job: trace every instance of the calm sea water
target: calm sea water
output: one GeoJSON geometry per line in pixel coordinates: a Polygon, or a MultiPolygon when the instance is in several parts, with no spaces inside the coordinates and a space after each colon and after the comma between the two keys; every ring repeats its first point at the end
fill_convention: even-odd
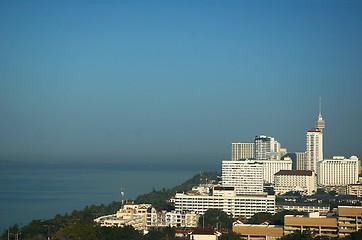
{"type": "Polygon", "coordinates": [[[79,210],[83,209],[86,205],[92,205],[107,204],[113,201],[121,201],[120,189],[125,188],[125,199],[133,199],[141,194],[150,192],[154,188],[158,190],[175,186],[182,183],[198,173],[197,169],[192,170],[178,167],[173,168],[169,167],[163,168],[159,166],[155,168],[151,166],[144,167],[126,166],[122,164],[99,164],[91,163],[71,164],[67,163],[55,164],[23,164],[8,164],[0,163],[0,230],[1,232],[9,226],[16,223],[24,225],[35,219],[48,219],[59,213],[61,214],[70,213],[75,209],[79,210]]]}

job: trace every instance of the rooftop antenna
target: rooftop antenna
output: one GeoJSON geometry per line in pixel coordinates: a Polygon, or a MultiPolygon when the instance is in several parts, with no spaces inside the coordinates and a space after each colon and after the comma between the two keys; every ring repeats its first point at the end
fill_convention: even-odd
{"type": "Polygon", "coordinates": [[[321,115],[321,97],[319,97],[319,115],[321,115]]]}

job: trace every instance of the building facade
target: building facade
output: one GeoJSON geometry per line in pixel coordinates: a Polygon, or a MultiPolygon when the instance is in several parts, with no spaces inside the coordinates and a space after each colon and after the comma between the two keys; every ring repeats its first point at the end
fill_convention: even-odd
{"type": "Polygon", "coordinates": [[[319,130],[308,130],[306,136],[306,169],[304,170],[309,170],[313,171],[317,173],[317,162],[322,161],[323,159],[323,135],[321,131],[319,130]]]}
{"type": "Polygon", "coordinates": [[[265,212],[274,213],[275,201],[275,195],[237,195],[234,188],[232,187],[215,186],[213,189],[213,195],[206,194],[184,193],[176,193],[175,198],[175,210],[180,212],[185,211],[191,211],[202,215],[209,209],[217,209],[221,210],[234,217],[248,219],[256,213],[261,212],[265,212]]]}
{"type": "Polygon", "coordinates": [[[296,170],[307,170],[306,153],[304,152],[295,152],[296,162],[296,170]]]}
{"type": "Polygon", "coordinates": [[[359,161],[356,156],[352,156],[348,159],[342,156],[334,156],[333,159],[327,159],[318,162],[318,184],[321,186],[345,186],[349,184],[353,184],[358,182],[358,167],[359,161]]]}
{"type": "Polygon", "coordinates": [[[316,192],[317,188],[316,187],[316,175],[314,171],[306,170],[282,170],[275,174],[274,186],[275,194],[283,194],[290,191],[297,191],[303,194],[307,195],[311,195],[316,192]]]}
{"type": "Polygon", "coordinates": [[[240,160],[238,161],[222,161],[222,184],[225,186],[235,187],[236,194],[263,194],[263,164],[253,160],[240,160]]]}
{"type": "Polygon", "coordinates": [[[256,136],[254,140],[254,156],[256,160],[279,160],[281,156],[281,144],[273,138],[268,136],[260,135],[261,136],[256,136]]]}
{"type": "Polygon", "coordinates": [[[275,174],[281,170],[292,170],[292,162],[291,158],[287,157],[286,157],[282,160],[260,160],[256,162],[262,163],[263,167],[263,179],[264,183],[274,183],[274,174],[275,174]]]}
{"type": "Polygon", "coordinates": [[[239,142],[237,143],[232,143],[231,146],[231,159],[232,161],[236,161],[242,159],[253,159],[254,157],[254,143],[243,143],[239,142]]]}

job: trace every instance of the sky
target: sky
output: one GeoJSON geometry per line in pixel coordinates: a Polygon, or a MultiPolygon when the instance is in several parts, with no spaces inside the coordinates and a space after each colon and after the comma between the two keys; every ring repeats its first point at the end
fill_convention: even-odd
{"type": "Polygon", "coordinates": [[[362,157],[362,101],[360,96],[362,88],[362,2],[349,0],[237,1],[216,1],[210,0],[188,1],[39,1],[5,1],[0,1],[0,160],[33,161],[105,161],[148,163],[174,163],[217,165],[224,159],[230,159],[231,142],[252,142],[257,134],[272,136],[291,152],[305,150],[305,131],[314,128],[318,112],[318,100],[322,97],[322,114],[326,122],[324,133],[324,157],[338,155],[362,157]]]}

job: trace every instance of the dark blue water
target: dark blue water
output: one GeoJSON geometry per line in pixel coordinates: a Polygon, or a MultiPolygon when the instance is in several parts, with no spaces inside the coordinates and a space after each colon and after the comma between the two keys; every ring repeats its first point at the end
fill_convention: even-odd
{"type": "Polygon", "coordinates": [[[141,194],[150,192],[154,188],[157,190],[164,188],[168,188],[182,183],[198,173],[198,170],[179,167],[165,166],[140,166],[111,163],[107,164],[91,163],[64,163],[56,164],[38,163],[34,164],[24,163],[0,163],[0,230],[1,232],[9,226],[16,223],[24,225],[35,219],[48,219],[59,213],[60,214],[70,213],[76,209],[81,210],[87,205],[92,205],[107,204],[113,201],[121,201],[120,189],[125,188],[125,199],[133,199],[141,194]]]}

